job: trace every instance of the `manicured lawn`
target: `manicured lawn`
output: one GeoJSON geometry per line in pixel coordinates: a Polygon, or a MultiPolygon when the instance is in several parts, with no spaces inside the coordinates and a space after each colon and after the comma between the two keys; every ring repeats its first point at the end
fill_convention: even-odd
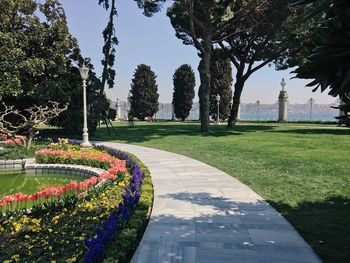
{"type": "Polygon", "coordinates": [[[182,154],[204,162],[220,169],[237,178],[261,195],[285,216],[314,249],[317,254],[326,262],[350,262],[350,257],[350,140],[350,129],[340,129],[325,126],[321,127],[309,125],[295,125],[243,124],[231,131],[222,126],[212,126],[212,133],[207,135],[200,135],[198,124],[164,123],[136,123],[134,127],[129,128],[126,123],[117,123],[117,130],[118,136],[108,134],[106,129],[102,128],[95,136],[94,140],[114,141],[137,144],[166,150],[182,154]]]}

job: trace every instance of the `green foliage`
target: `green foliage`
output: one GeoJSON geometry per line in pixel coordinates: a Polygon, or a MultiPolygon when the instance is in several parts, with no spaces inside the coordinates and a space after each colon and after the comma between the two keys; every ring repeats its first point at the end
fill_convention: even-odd
{"type": "Polygon", "coordinates": [[[138,7],[144,9],[144,15],[149,17],[153,15],[155,13],[161,10],[162,6],[162,4],[166,2],[168,0],[151,0],[153,1],[147,0],[133,0],[137,3],[138,7]]]}
{"type": "Polygon", "coordinates": [[[57,101],[66,98],[65,89],[70,89],[71,87],[66,87],[68,75],[67,70],[70,64],[70,60],[76,58],[79,51],[76,40],[69,34],[65,16],[63,9],[57,0],[46,0],[43,4],[39,4],[35,1],[31,0],[2,0],[0,6],[0,95],[8,95],[23,96],[27,95],[35,97],[40,101],[55,97],[57,101]]]}
{"type": "MultiPolygon", "coordinates": [[[[68,98],[69,106],[67,111],[62,113],[59,117],[52,121],[51,124],[58,127],[62,127],[65,131],[71,134],[81,134],[83,127],[83,100],[82,93],[83,95],[82,82],[78,68],[72,67],[70,70],[70,84],[75,86],[75,88],[71,90],[68,98]]],[[[88,129],[90,134],[92,134],[96,131],[98,124],[101,119],[101,113],[105,112],[109,107],[108,101],[105,95],[100,93],[101,81],[96,76],[96,74],[93,70],[93,65],[86,59],[86,64],[90,69],[87,81],[87,93],[88,115],[88,129]]]]}
{"type": "MultiPolygon", "coordinates": [[[[80,75],[76,64],[81,65],[83,60],[76,40],[69,32],[64,11],[58,0],[47,0],[39,2],[32,0],[2,0],[0,4],[0,97],[6,101],[12,101],[19,109],[28,107],[34,104],[41,105],[51,100],[69,104],[68,110],[57,119],[53,120],[51,124],[64,128],[71,132],[80,133],[82,129],[82,84],[80,75]]],[[[106,100],[104,94],[98,95],[101,83],[92,71],[94,67],[90,66],[90,76],[87,84],[89,108],[89,132],[94,132],[101,117],[102,108],[106,107],[106,100]]]]}
{"type": "Polygon", "coordinates": [[[167,14],[175,31],[176,36],[183,41],[184,44],[188,45],[192,45],[198,50],[198,54],[200,58],[200,62],[198,67],[200,78],[200,86],[198,91],[200,107],[200,111],[201,131],[205,133],[209,132],[210,97],[211,75],[210,69],[212,48],[213,48],[214,41],[218,41],[220,36],[220,32],[225,31],[225,29],[235,17],[231,9],[232,5],[231,1],[223,0],[214,1],[210,0],[201,1],[197,0],[188,1],[182,0],[173,1],[172,6],[168,8],[167,14]]]}
{"type": "Polygon", "coordinates": [[[0,160],[3,159],[13,160],[18,159],[30,158],[34,157],[36,151],[43,148],[47,146],[46,144],[35,143],[30,149],[13,144],[7,145],[2,149],[0,151],[0,160]]]}
{"type": "Polygon", "coordinates": [[[102,75],[102,79],[100,89],[100,94],[103,94],[106,82],[109,88],[114,88],[115,71],[113,68],[115,61],[115,53],[116,51],[114,47],[119,43],[115,33],[114,20],[117,16],[116,4],[116,0],[111,0],[111,5],[109,0],[98,0],[98,4],[103,6],[107,10],[109,10],[109,19],[106,27],[103,32],[104,44],[102,51],[103,51],[104,57],[102,61],[103,70],[102,75]]]}
{"type": "Polygon", "coordinates": [[[195,84],[195,76],[193,71],[190,65],[185,64],[177,68],[173,76],[173,82],[174,86],[173,99],[174,110],[176,118],[181,119],[183,122],[187,118],[192,107],[193,101],[195,94],[194,90],[195,84]]]}
{"type": "MultiPolygon", "coordinates": [[[[313,44],[309,51],[309,55],[301,66],[295,71],[297,78],[310,79],[314,79],[306,86],[314,87],[313,91],[319,90],[323,92],[328,89],[331,96],[339,96],[346,105],[340,107],[346,112],[350,112],[350,21],[350,2],[346,0],[326,0],[319,3],[316,1],[296,0],[291,2],[295,5],[314,3],[317,7],[304,18],[309,19],[320,13],[323,14],[323,20],[313,29],[313,44]]],[[[350,116],[344,117],[350,123],[350,116]]]]}
{"type": "Polygon", "coordinates": [[[232,98],[232,80],[233,82],[232,73],[232,69],[231,64],[229,59],[222,57],[223,53],[216,49],[212,57],[211,68],[211,85],[210,108],[210,114],[215,121],[217,118],[217,106],[216,95],[218,94],[220,95],[219,114],[220,114],[219,119],[223,120],[227,119],[230,115],[230,105],[232,98]]]}
{"type": "Polygon", "coordinates": [[[158,102],[159,95],[157,91],[158,91],[158,87],[156,83],[156,77],[155,73],[151,70],[150,66],[143,64],[139,64],[137,68],[134,73],[134,77],[132,80],[129,100],[130,104],[130,115],[139,119],[143,120],[147,117],[152,117],[158,110],[159,103],[158,102]]]}

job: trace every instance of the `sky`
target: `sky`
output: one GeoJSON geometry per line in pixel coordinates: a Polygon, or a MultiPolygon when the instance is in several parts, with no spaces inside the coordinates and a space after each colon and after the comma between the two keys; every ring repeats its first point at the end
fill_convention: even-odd
{"type": "MultiPolygon", "coordinates": [[[[114,89],[106,89],[107,96],[114,101],[118,98],[122,101],[126,100],[135,69],[141,63],[149,65],[157,76],[158,91],[160,95],[159,99],[160,103],[168,103],[172,101],[173,86],[172,77],[176,69],[183,64],[190,64],[196,75],[196,97],[194,101],[198,101],[198,88],[200,81],[197,68],[199,61],[196,49],[192,46],[186,46],[177,38],[169,20],[166,15],[166,9],[150,18],[144,16],[133,0],[117,0],[118,17],[115,24],[117,36],[120,42],[116,49],[116,81],[114,89]]],[[[72,35],[77,38],[83,56],[91,58],[98,76],[101,76],[102,68],[101,64],[103,40],[101,33],[107,24],[108,12],[98,5],[98,0],[60,0],[66,12],[69,29],[72,35]]],[[[276,102],[281,88],[280,83],[283,76],[285,79],[290,103],[305,103],[311,97],[315,99],[316,103],[329,104],[336,100],[325,93],[313,93],[310,88],[304,88],[309,81],[297,79],[292,79],[291,69],[284,71],[275,71],[274,66],[270,67],[266,66],[252,75],[246,83],[241,99],[243,103],[252,103],[258,100],[265,104],[276,102]]]]}

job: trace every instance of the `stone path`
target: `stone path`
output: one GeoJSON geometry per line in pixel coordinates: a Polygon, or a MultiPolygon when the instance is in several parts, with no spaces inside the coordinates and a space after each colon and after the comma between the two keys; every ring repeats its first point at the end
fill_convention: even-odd
{"type": "Polygon", "coordinates": [[[223,172],[203,163],[187,157],[172,153],[144,147],[115,143],[102,143],[137,155],[150,169],[154,186],[154,204],[150,221],[140,244],[133,258],[132,263],[227,263],[235,262],[242,263],[260,263],[321,262],[309,246],[284,218],[258,195],[245,185],[223,172]]]}

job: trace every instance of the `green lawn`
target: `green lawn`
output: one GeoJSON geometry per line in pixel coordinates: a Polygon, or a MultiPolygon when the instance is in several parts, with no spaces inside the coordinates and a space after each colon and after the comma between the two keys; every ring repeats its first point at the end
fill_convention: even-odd
{"type": "Polygon", "coordinates": [[[136,123],[134,127],[129,128],[126,123],[116,123],[118,136],[108,134],[105,128],[100,129],[93,139],[99,140],[125,142],[162,149],[182,154],[202,161],[220,169],[237,178],[261,195],[286,217],[314,249],[317,254],[326,262],[350,262],[350,157],[349,153],[350,145],[350,129],[340,129],[326,126],[302,125],[248,124],[239,125],[235,130],[229,130],[222,126],[212,126],[212,133],[205,135],[200,135],[198,124],[164,123],[136,123]]]}

